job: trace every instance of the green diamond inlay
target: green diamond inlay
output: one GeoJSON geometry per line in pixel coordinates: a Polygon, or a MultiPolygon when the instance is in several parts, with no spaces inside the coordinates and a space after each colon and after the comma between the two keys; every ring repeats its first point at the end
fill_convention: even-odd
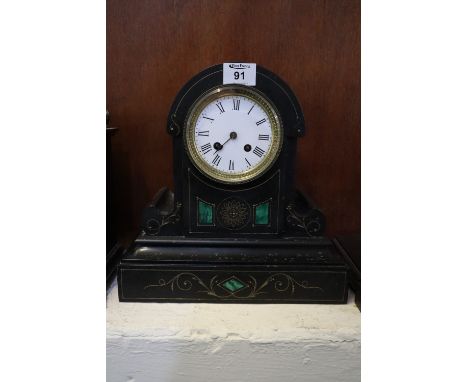
{"type": "Polygon", "coordinates": [[[212,225],[213,223],[213,205],[210,204],[205,202],[200,199],[198,199],[198,223],[201,225],[212,225]]]}
{"type": "Polygon", "coordinates": [[[231,278],[223,283],[222,286],[228,290],[232,292],[234,292],[245,287],[245,284],[241,282],[241,281],[234,278],[231,278]]]}
{"type": "Polygon", "coordinates": [[[269,212],[270,202],[266,202],[255,206],[255,224],[258,225],[265,225],[269,224],[269,212]]]}

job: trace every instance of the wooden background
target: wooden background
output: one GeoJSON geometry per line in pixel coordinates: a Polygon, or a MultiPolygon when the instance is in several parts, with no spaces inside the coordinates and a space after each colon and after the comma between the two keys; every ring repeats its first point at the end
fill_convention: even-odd
{"type": "Polygon", "coordinates": [[[107,0],[107,107],[111,116],[111,125],[120,129],[113,139],[113,161],[115,177],[116,224],[120,237],[129,237],[137,232],[141,210],[161,186],[172,186],[172,149],[170,136],[166,132],[166,119],[172,101],[185,82],[204,68],[221,62],[255,62],[276,73],[286,81],[295,93],[303,109],[306,123],[306,136],[299,140],[297,163],[297,185],[316,201],[326,215],[328,224],[327,234],[333,235],[360,232],[360,0],[310,0],[306,1],[244,0],[138,0],[107,0]]]}

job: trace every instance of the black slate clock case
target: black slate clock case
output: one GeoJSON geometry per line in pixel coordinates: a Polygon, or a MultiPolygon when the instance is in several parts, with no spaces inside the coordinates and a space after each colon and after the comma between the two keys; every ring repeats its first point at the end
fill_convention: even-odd
{"type": "Polygon", "coordinates": [[[294,161],[297,137],[304,134],[304,121],[301,109],[293,93],[283,81],[271,72],[257,66],[256,88],[276,106],[283,125],[284,133],[282,149],[278,159],[266,174],[246,184],[227,186],[211,180],[198,171],[186,154],[183,139],[183,126],[190,108],[201,95],[216,87],[223,85],[223,65],[217,65],[202,72],[187,83],[177,96],[172,106],[168,123],[168,130],[173,136],[175,192],[175,198],[187,207],[183,212],[184,233],[187,235],[207,233],[216,236],[230,235],[235,236],[242,236],[256,234],[277,234],[284,230],[285,203],[292,198],[294,179],[294,161]],[[242,228],[230,229],[220,224],[200,227],[197,223],[197,199],[201,196],[207,199],[206,202],[217,205],[229,196],[235,197],[245,201],[250,206],[261,203],[270,199],[272,207],[271,225],[267,227],[260,225],[247,224],[242,228]]]}
{"type": "Polygon", "coordinates": [[[345,303],[347,299],[347,267],[331,241],[321,235],[326,221],[320,210],[294,188],[294,170],[297,139],[305,134],[304,118],[298,101],[286,83],[273,73],[257,65],[256,89],[275,105],[284,130],[282,149],[276,161],[267,172],[252,181],[241,184],[228,185],[212,180],[199,171],[192,163],[185,149],[183,136],[186,118],[192,106],[200,96],[215,88],[223,85],[223,64],[206,69],[192,78],[178,93],[169,113],[167,129],[173,140],[174,193],[167,189],[160,190],[143,212],[142,231],[122,260],[118,272],[119,297],[121,301],[164,302],[345,303]],[[200,224],[199,212],[204,205],[212,211],[211,224],[200,224]],[[259,225],[255,217],[259,205],[267,206],[267,219],[259,225]]]}

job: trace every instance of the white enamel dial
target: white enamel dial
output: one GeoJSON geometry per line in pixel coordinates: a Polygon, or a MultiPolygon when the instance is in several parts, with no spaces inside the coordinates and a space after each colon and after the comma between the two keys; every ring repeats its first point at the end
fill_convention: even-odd
{"type": "Polygon", "coordinates": [[[276,158],[280,149],[282,136],[279,119],[272,105],[262,96],[251,90],[237,89],[231,87],[211,94],[200,102],[187,126],[186,142],[192,149],[191,156],[193,161],[198,168],[212,178],[228,183],[243,182],[254,178],[264,173],[276,158]]]}

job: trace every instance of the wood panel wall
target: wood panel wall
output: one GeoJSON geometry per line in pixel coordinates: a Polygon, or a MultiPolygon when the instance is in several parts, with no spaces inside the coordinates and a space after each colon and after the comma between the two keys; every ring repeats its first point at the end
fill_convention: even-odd
{"type": "Polygon", "coordinates": [[[306,136],[299,140],[297,164],[297,183],[322,209],[327,216],[328,226],[327,233],[331,235],[350,233],[360,231],[360,0],[289,0],[151,0],[107,0],[107,107],[111,115],[111,125],[120,129],[113,139],[113,154],[115,174],[116,221],[120,235],[128,236],[137,232],[141,210],[157,190],[164,185],[172,186],[172,150],[170,137],[166,132],[166,119],[171,104],[180,87],[195,74],[213,64],[225,62],[256,62],[281,76],[295,92],[303,109],[306,123],[306,136]]]}

